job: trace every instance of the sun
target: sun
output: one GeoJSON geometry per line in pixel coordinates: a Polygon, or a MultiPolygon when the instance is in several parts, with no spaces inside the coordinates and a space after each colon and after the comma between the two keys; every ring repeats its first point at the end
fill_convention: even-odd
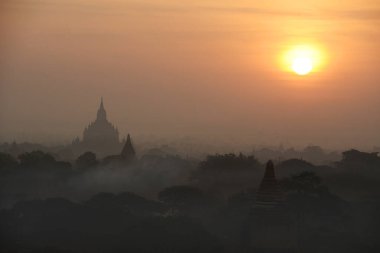
{"type": "Polygon", "coordinates": [[[305,75],[309,74],[312,70],[313,68],[313,64],[312,59],[311,59],[307,57],[297,57],[293,59],[291,67],[294,72],[299,75],[305,75]]]}
{"type": "Polygon", "coordinates": [[[315,46],[309,45],[297,45],[291,47],[283,53],[283,57],[282,64],[285,70],[291,72],[295,73],[297,75],[301,76],[305,76],[321,69],[322,64],[324,60],[322,50],[315,46]]]}

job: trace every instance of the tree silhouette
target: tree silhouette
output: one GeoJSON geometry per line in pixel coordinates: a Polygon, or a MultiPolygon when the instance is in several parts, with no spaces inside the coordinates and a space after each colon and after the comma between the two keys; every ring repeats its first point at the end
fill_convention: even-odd
{"type": "Polygon", "coordinates": [[[96,154],[95,154],[92,152],[85,152],[77,158],[76,163],[77,168],[82,169],[87,169],[93,167],[95,167],[98,163],[97,159],[96,158],[96,154]]]}
{"type": "Polygon", "coordinates": [[[55,158],[51,155],[47,153],[45,153],[41,151],[33,151],[31,152],[27,152],[20,155],[19,154],[20,166],[23,167],[30,167],[39,168],[46,167],[56,162],[55,158]]]}
{"type": "Polygon", "coordinates": [[[199,166],[200,170],[235,170],[233,171],[245,170],[256,169],[261,166],[254,156],[247,156],[242,154],[236,155],[232,153],[228,154],[221,155],[217,154],[212,156],[207,156],[205,161],[201,162],[199,166]]]}
{"type": "Polygon", "coordinates": [[[0,152],[0,175],[3,174],[5,174],[12,171],[12,169],[16,168],[18,166],[18,162],[17,161],[14,157],[9,154],[0,152]]]}
{"type": "Polygon", "coordinates": [[[159,200],[170,205],[170,206],[179,210],[183,210],[187,208],[190,208],[196,205],[201,205],[206,202],[206,198],[202,191],[197,188],[189,186],[175,186],[166,188],[160,192],[159,191],[158,198],[159,200]]]}
{"type": "Polygon", "coordinates": [[[286,178],[281,181],[281,184],[287,193],[288,204],[292,213],[296,214],[301,235],[302,240],[306,241],[310,240],[315,241],[313,237],[317,235],[323,237],[326,231],[331,231],[331,233],[337,233],[344,228],[347,220],[346,211],[348,207],[347,203],[343,200],[330,192],[327,186],[323,184],[321,178],[313,172],[302,172],[289,178],[286,178]]]}
{"type": "Polygon", "coordinates": [[[294,191],[301,194],[314,194],[318,191],[321,190],[321,179],[313,172],[305,171],[298,174],[291,176],[291,178],[287,178],[282,181],[282,185],[283,185],[286,191],[290,192],[294,191]]]}

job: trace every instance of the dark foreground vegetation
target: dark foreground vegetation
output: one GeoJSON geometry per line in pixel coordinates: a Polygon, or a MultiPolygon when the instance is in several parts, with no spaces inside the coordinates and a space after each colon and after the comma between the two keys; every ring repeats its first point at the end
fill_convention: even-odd
{"type": "MultiPolygon", "coordinates": [[[[79,157],[74,164],[58,161],[51,155],[38,151],[23,154],[16,158],[6,153],[0,153],[0,198],[1,202],[0,221],[0,252],[234,252],[244,252],[245,225],[255,204],[256,191],[263,176],[263,165],[252,156],[230,154],[209,156],[203,161],[188,160],[175,156],[146,156],[124,164],[119,162],[99,160],[91,153],[86,153],[79,157]]],[[[275,168],[278,179],[285,194],[287,206],[297,219],[299,252],[369,252],[380,252],[380,159],[377,154],[352,150],[343,153],[341,160],[329,165],[316,166],[304,160],[292,159],[278,162],[275,168]]]]}

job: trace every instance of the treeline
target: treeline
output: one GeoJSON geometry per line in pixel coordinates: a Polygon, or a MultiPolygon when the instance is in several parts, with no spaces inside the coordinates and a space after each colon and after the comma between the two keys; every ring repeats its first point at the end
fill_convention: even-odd
{"type": "MultiPolygon", "coordinates": [[[[147,155],[128,163],[120,162],[114,159],[98,159],[94,153],[87,152],[78,157],[74,163],[59,161],[51,154],[40,151],[33,151],[21,154],[16,158],[6,153],[0,153],[0,207],[19,200],[25,200],[35,197],[70,196],[87,198],[92,194],[103,191],[117,192],[122,191],[132,191],[147,197],[154,197],[157,192],[166,187],[174,185],[187,184],[197,187],[209,194],[224,197],[249,188],[256,188],[262,178],[263,166],[254,156],[241,154],[220,154],[207,156],[205,160],[199,161],[168,155],[147,155]]],[[[315,165],[301,159],[290,159],[278,162],[276,166],[276,173],[278,178],[287,177],[305,171],[316,173],[323,178],[332,191],[347,199],[354,199],[373,198],[380,195],[378,184],[380,180],[380,159],[377,153],[367,153],[354,150],[350,150],[342,153],[342,159],[328,165],[315,165]]]]}
{"type": "MultiPolygon", "coordinates": [[[[1,252],[237,252],[242,250],[243,228],[250,218],[250,211],[255,201],[255,191],[244,191],[231,195],[225,201],[205,193],[201,189],[186,185],[167,187],[159,192],[155,200],[145,198],[130,192],[115,193],[99,193],[82,202],[74,202],[64,198],[53,198],[19,202],[9,209],[0,210],[0,242],[1,252]]],[[[380,200],[364,207],[371,210],[365,218],[360,216],[359,207],[342,199],[330,192],[328,188],[318,176],[310,172],[304,172],[280,181],[286,194],[289,208],[297,217],[299,246],[302,252],[357,252],[365,248],[365,252],[378,252],[380,245],[377,239],[380,232],[380,220],[377,213],[380,209],[380,200]],[[370,224],[357,226],[364,220],[371,220],[370,224]]]]}
{"type": "MultiPolygon", "coordinates": [[[[263,165],[253,156],[229,154],[211,155],[202,161],[187,160],[177,156],[165,156],[149,155],[127,164],[99,160],[93,153],[82,154],[73,164],[55,159],[52,155],[39,151],[20,154],[17,158],[5,153],[0,153],[0,197],[3,208],[0,212],[0,252],[236,252],[241,251],[244,226],[249,219],[257,188],[263,175],[263,165]]],[[[300,159],[289,159],[276,164],[275,169],[286,197],[289,210],[297,216],[299,246],[302,252],[379,252],[380,218],[380,190],[378,186],[380,179],[380,159],[377,154],[351,150],[343,153],[341,160],[329,166],[317,166],[300,159]]]]}

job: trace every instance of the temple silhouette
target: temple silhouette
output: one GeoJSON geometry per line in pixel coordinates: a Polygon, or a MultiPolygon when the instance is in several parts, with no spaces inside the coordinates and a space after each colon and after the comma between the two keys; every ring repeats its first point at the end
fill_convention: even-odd
{"type": "Polygon", "coordinates": [[[130,136],[129,133],[122,149],[120,153],[116,155],[110,155],[105,157],[103,161],[104,165],[108,164],[109,165],[124,165],[129,164],[135,161],[136,161],[136,153],[132,143],[132,141],[130,136]]]}
{"type": "Polygon", "coordinates": [[[96,120],[90,123],[85,129],[83,133],[83,144],[90,146],[97,146],[104,145],[108,147],[112,147],[119,144],[119,133],[117,128],[110,123],[107,119],[107,114],[104,108],[103,100],[101,97],[101,102],[99,108],[97,112],[97,116],[96,120]]]}
{"type": "Polygon", "coordinates": [[[126,159],[130,159],[130,157],[135,156],[135,150],[132,144],[131,139],[129,133],[126,139],[120,141],[119,132],[117,128],[107,119],[107,113],[104,106],[103,98],[101,98],[100,104],[97,113],[96,119],[90,123],[83,131],[83,137],[81,141],[78,136],[72,143],[72,149],[75,155],[88,151],[94,152],[98,157],[104,157],[120,153],[120,149],[122,151],[120,155],[126,159]]]}
{"type": "Polygon", "coordinates": [[[297,228],[295,219],[290,212],[287,207],[285,195],[276,179],[275,174],[274,166],[272,161],[268,161],[266,166],[265,173],[258,190],[256,194],[256,199],[248,223],[248,233],[247,252],[264,253],[294,253],[298,252],[297,228]]]}

